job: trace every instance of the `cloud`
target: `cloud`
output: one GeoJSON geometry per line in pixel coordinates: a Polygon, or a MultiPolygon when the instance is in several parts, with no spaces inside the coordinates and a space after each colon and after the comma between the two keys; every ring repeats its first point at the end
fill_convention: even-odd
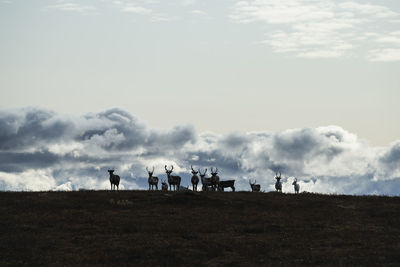
{"type": "Polygon", "coordinates": [[[136,14],[145,15],[152,13],[152,11],[151,9],[139,6],[130,3],[125,5],[120,9],[124,12],[136,14]]]}
{"type": "Polygon", "coordinates": [[[187,6],[193,5],[197,3],[197,0],[182,0],[182,5],[187,6]]]}
{"type": "Polygon", "coordinates": [[[155,166],[155,175],[165,179],[164,165],[175,165],[174,171],[183,177],[183,185],[190,185],[190,166],[203,169],[213,167],[219,168],[221,179],[235,179],[239,190],[249,190],[248,179],[256,179],[262,186],[262,190],[274,190],[274,174],[282,171],[284,190],[293,191],[291,183],[295,176],[298,180],[302,190],[325,193],[380,194],[400,195],[400,140],[387,147],[372,147],[365,141],[359,140],[355,134],[349,132],[338,126],[292,129],[279,132],[236,132],[223,135],[210,132],[197,133],[192,125],[180,125],[167,129],[153,129],[124,110],[114,109],[78,116],[65,115],[38,108],[24,108],[22,109],[0,109],[0,190],[76,190],[80,188],[93,189],[109,189],[107,169],[113,168],[121,177],[121,188],[130,189],[147,188],[147,179],[146,166],[155,166]]]}
{"type": "Polygon", "coordinates": [[[93,6],[89,5],[85,5],[71,2],[59,1],[57,2],[59,3],[52,5],[46,6],[46,9],[53,9],[57,10],[74,12],[85,13],[96,10],[97,9],[93,6]]]}
{"type": "Polygon", "coordinates": [[[357,12],[362,14],[371,15],[377,18],[387,18],[398,17],[398,14],[387,7],[378,5],[368,4],[363,4],[356,2],[346,2],[338,4],[339,7],[346,10],[357,12]]]}
{"type": "Polygon", "coordinates": [[[192,14],[201,15],[206,15],[207,13],[201,10],[195,9],[197,10],[192,10],[191,12],[192,14]]]}
{"type": "Polygon", "coordinates": [[[169,15],[163,12],[157,11],[157,7],[159,5],[159,1],[155,1],[148,0],[144,1],[140,2],[142,3],[134,3],[127,1],[111,1],[112,5],[124,13],[129,13],[135,15],[148,16],[152,22],[164,22],[176,20],[177,18],[169,15]],[[155,5],[156,3],[158,5],[156,6],[155,5]]]}
{"type": "Polygon", "coordinates": [[[400,61],[397,55],[389,57],[389,53],[395,53],[400,47],[397,36],[392,36],[393,33],[386,31],[388,24],[395,24],[400,15],[385,6],[350,2],[338,3],[332,0],[284,0],[280,1],[268,0],[256,0],[252,1],[238,1],[233,7],[229,18],[239,23],[263,23],[269,25],[269,31],[266,38],[259,43],[268,44],[275,53],[286,53],[305,58],[334,58],[346,56],[352,56],[358,52],[360,47],[365,47],[368,51],[368,55],[364,57],[371,61],[400,61]],[[366,32],[372,32],[377,34],[380,38],[359,38],[366,32]]]}

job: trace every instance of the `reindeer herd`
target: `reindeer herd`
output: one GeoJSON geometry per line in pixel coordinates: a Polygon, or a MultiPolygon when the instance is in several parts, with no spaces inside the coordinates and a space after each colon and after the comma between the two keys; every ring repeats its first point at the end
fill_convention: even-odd
{"type": "MultiPolygon", "coordinates": [[[[191,176],[192,190],[194,191],[198,191],[198,185],[201,180],[202,186],[202,191],[224,191],[225,188],[231,188],[232,192],[236,191],[235,190],[235,180],[220,180],[220,177],[216,174],[218,174],[218,168],[213,169],[212,166],[210,171],[211,177],[206,178],[207,167],[202,174],[201,169],[195,170],[192,165],[191,167],[192,178],[191,176]],[[201,176],[199,180],[198,174],[201,176]]],[[[165,172],[166,170],[168,184],[165,180],[161,179],[161,190],[168,191],[168,186],[169,184],[169,190],[180,191],[181,189],[181,177],[176,175],[171,175],[174,168],[172,164],[169,170],[165,164],[165,172]]],[[[159,177],[153,176],[154,170],[154,166],[150,172],[146,166],[146,170],[148,174],[148,180],[149,190],[158,190],[159,177]]],[[[111,186],[111,190],[118,190],[119,185],[120,181],[120,177],[114,174],[114,170],[108,170],[110,176],[109,178],[111,186]]],[[[277,192],[282,192],[281,173],[276,173],[275,177],[276,181],[275,184],[275,188],[277,192]]],[[[249,181],[250,187],[252,192],[260,192],[261,188],[261,184],[256,184],[256,179],[253,184],[250,179],[249,181]]],[[[300,186],[297,182],[297,178],[296,177],[293,183],[295,193],[298,194],[300,190],[300,186]]],[[[188,190],[188,188],[183,187],[184,190],[188,190]]]]}

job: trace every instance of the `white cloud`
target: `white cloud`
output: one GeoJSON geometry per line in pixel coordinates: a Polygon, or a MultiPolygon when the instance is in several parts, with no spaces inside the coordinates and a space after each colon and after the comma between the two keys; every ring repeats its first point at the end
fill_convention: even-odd
{"type": "Polygon", "coordinates": [[[56,186],[56,181],[52,175],[50,169],[29,169],[20,173],[16,173],[4,172],[0,171],[0,184],[2,184],[2,190],[17,191],[45,191],[50,190],[56,186]]]}
{"type": "Polygon", "coordinates": [[[192,10],[191,12],[192,14],[201,15],[206,15],[206,12],[205,12],[201,10],[195,9],[197,10],[192,10]]]}
{"type": "Polygon", "coordinates": [[[400,48],[385,48],[381,49],[369,50],[369,59],[370,61],[381,62],[395,62],[400,61],[400,48]]]}
{"type": "Polygon", "coordinates": [[[274,32],[267,34],[267,38],[260,42],[270,46],[274,52],[292,54],[298,57],[317,58],[333,58],[357,54],[360,49],[354,49],[361,47],[372,50],[368,53],[378,56],[369,56],[368,59],[372,61],[397,61],[398,57],[385,55],[389,52],[394,52],[400,47],[398,37],[378,28],[383,25],[394,22],[400,15],[384,6],[351,2],[338,3],[332,0],[283,0],[279,1],[269,0],[254,0],[252,1],[237,1],[232,10],[230,18],[238,23],[264,23],[270,25],[274,32]],[[371,39],[372,38],[363,39],[364,32],[374,32],[379,33],[379,38],[371,39]],[[370,49],[371,44],[377,47],[370,49]]]}
{"type": "Polygon", "coordinates": [[[385,18],[398,17],[398,14],[387,7],[378,5],[368,4],[363,4],[355,2],[343,2],[345,3],[340,3],[338,6],[343,9],[360,13],[362,14],[371,15],[378,18],[385,18]]]}
{"type": "Polygon", "coordinates": [[[193,5],[197,3],[197,0],[182,0],[182,5],[186,6],[193,5]]]}
{"type": "Polygon", "coordinates": [[[136,4],[127,4],[120,8],[124,12],[136,14],[145,15],[152,13],[152,10],[148,8],[143,7],[135,5],[136,4]]]}
{"type": "Polygon", "coordinates": [[[59,3],[52,5],[47,6],[46,8],[49,9],[54,9],[58,10],[76,12],[85,13],[87,12],[96,10],[96,8],[94,6],[86,5],[70,2],[66,2],[60,1],[59,3]]]}

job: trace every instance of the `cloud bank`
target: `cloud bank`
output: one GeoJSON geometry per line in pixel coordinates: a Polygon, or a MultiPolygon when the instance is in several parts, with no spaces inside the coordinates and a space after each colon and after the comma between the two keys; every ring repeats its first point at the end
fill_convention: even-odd
{"type": "Polygon", "coordinates": [[[398,40],[398,25],[400,21],[400,14],[385,6],[353,1],[313,0],[283,0],[279,1],[269,0],[254,0],[252,1],[237,1],[232,9],[230,16],[232,20],[241,23],[263,23],[268,25],[268,32],[265,39],[260,42],[271,47],[274,52],[292,54],[298,57],[309,58],[334,58],[343,56],[352,57],[360,50],[364,52],[364,57],[370,61],[376,61],[387,62],[400,60],[400,46],[398,40]]]}
{"type": "Polygon", "coordinates": [[[108,189],[109,185],[107,169],[113,168],[122,178],[121,189],[147,189],[147,179],[146,166],[155,166],[155,174],[165,179],[164,164],[175,165],[174,171],[183,177],[183,185],[189,185],[191,165],[200,168],[218,167],[221,179],[236,179],[238,190],[249,190],[248,179],[257,180],[265,191],[273,190],[275,172],[282,172],[284,192],[294,192],[291,183],[295,176],[299,181],[302,191],[328,193],[400,195],[400,139],[387,147],[373,147],[353,134],[338,126],[292,129],[279,132],[236,132],[224,135],[216,134],[211,132],[197,133],[192,125],[180,125],[167,129],[156,129],[150,127],[124,110],[114,109],[78,116],[65,115],[38,108],[25,108],[21,109],[0,109],[0,190],[53,190],[108,189]]]}

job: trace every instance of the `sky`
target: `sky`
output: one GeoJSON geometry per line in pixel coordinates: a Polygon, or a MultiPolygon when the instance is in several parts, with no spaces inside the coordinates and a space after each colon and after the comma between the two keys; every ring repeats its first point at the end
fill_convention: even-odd
{"type": "Polygon", "coordinates": [[[224,0],[128,1],[91,0],[73,1],[41,0],[32,1],[0,0],[0,175],[0,190],[38,190],[92,188],[108,188],[106,170],[111,167],[125,177],[123,187],[129,189],[146,188],[146,166],[154,166],[162,177],[164,164],[174,164],[176,172],[189,179],[191,163],[200,168],[219,167],[221,177],[235,177],[239,188],[249,190],[248,179],[257,179],[263,190],[273,190],[275,171],[283,171],[284,190],[292,190],[291,181],[297,177],[302,190],[327,193],[371,194],[400,195],[400,126],[398,122],[400,91],[400,4],[397,0],[345,1],[321,0],[265,0],[243,1],[224,0]]]}

